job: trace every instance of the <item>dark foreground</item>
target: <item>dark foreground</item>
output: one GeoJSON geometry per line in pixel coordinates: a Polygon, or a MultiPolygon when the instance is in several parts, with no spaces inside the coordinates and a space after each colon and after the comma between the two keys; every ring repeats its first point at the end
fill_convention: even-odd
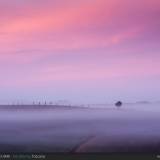
{"type": "Polygon", "coordinates": [[[116,109],[112,106],[105,109],[100,109],[64,108],[49,108],[41,109],[36,108],[9,109],[11,108],[4,109],[4,106],[0,110],[0,152],[25,153],[35,152],[40,153],[40,152],[47,153],[91,153],[95,152],[106,153],[113,153],[117,152],[121,153],[160,153],[160,129],[159,125],[160,119],[158,106],[126,106],[121,109],[116,109]],[[154,109],[150,110],[150,107],[154,109]]]}

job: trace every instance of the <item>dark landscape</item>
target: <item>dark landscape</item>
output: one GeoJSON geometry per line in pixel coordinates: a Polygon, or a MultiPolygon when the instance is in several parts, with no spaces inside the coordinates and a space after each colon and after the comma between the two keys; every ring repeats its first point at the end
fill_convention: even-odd
{"type": "Polygon", "coordinates": [[[19,106],[0,106],[0,152],[28,153],[32,152],[55,153],[93,153],[97,152],[104,153],[113,153],[117,152],[128,153],[156,153],[160,152],[160,134],[159,123],[160,119],[159,114],[160,113],[159,104],[139,104],[131,105],[127,104],[118,109],[112,104],[102,108],[93,108],[61,106],[35,106],[31,105],[19,106]]]}

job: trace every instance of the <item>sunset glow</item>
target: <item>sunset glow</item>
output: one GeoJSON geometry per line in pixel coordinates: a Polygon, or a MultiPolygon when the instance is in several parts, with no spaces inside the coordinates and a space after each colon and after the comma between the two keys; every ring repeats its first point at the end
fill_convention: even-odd
{"type": "Polygon", "coordinates": [[[127,101],[137,101],[141,100],[156,101],[160,101],[160,17],[160,0],[136,0],[132,1],[124,0],[36,0],[0,0],[0,100],[1,103],[10,103],[18,101],[26,102],[39,101],[55,101],[61,99],[66,99],[75,103],[96,103],[111,102],[120,99],[127,101]]]}

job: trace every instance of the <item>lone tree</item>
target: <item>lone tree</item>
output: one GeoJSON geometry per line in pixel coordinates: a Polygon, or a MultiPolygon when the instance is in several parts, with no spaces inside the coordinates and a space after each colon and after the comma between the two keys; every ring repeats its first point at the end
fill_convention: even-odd
{"type": "Polygon", "coordinates": [[[115,103],[115,106],[118,108],[122,106],[122,102],[120,101],[119,101],[115,103]]]}

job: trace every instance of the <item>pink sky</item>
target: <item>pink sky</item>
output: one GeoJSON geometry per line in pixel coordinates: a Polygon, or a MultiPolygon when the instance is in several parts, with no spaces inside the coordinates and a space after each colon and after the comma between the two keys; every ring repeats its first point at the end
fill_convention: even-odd
{"type": "Polygon", "coordinates": [[[134,101],[143,100],[158,101],[160,93],[160,44],[160,22],[159,18],[160,14],[160,0],[135,0],[133,1],[123,0],[37,0],[33,1],[29,0],[0,0],[0,89],[0,102],[5,102],[22,101],[26,102],[36,100],[40,100],[55,101],[61,99],[67,99],[73,102],[90,103],[113,101],[120,99],[126,101],[134,101]]]}

